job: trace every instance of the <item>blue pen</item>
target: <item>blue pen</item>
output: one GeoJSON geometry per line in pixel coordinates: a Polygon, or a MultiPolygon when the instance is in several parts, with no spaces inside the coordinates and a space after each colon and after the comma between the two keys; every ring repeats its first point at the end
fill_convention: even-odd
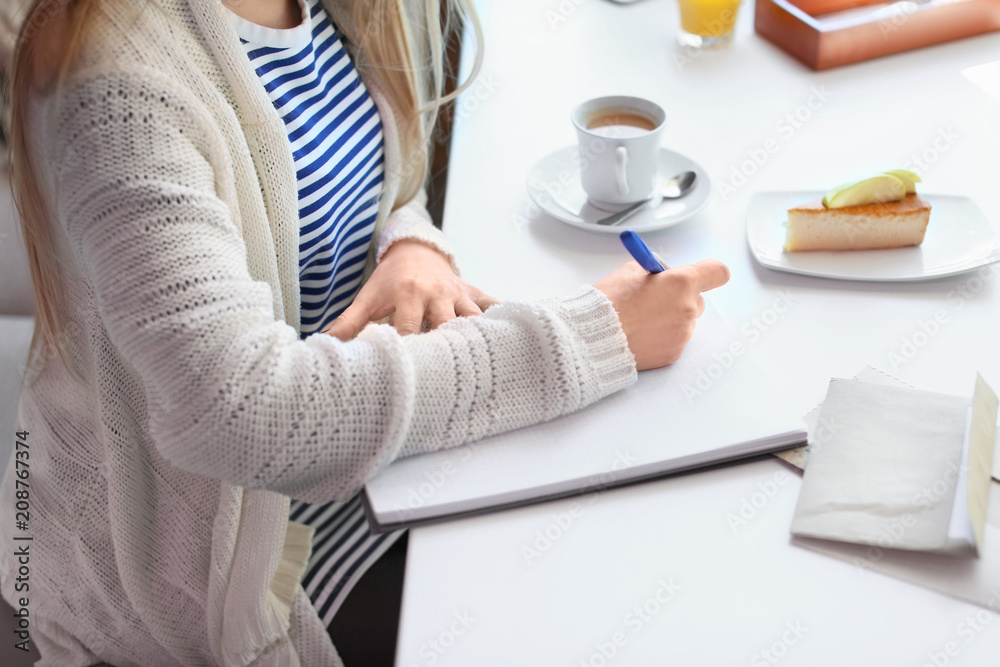
{"type": "Polygon", "coordinates": [[[665,267],[638,234],[631,230],[625,230],[620,234],[620,238],[625,247],[638,264],[644,269],[650,273],[658,273],[664,271],[665,267]]]}

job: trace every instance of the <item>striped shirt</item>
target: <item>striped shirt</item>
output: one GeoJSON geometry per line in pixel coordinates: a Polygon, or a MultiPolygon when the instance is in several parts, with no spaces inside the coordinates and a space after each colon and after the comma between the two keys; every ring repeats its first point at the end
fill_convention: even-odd
{"type": "MultiPolygon", "coordinates": [[[[257,74],[286,127],[296,168],[300,225],[301,336],[321,330],[350,304],[358,291],[378,209],[378,200],[383,179],[383,131],[375,105],[354,67],[334,25],[318,0],[300,1],[303,20],[298,27],[282,30],[259,26],[230,13],[231,20],[257,74]]],[[[371,535],[358,496],[348,502],[314,505],[293,499],[289,519],[315,528],[312,553],[302,584],[327,626],[359,577],[393,544],[402,532],[371,535]]]]}
{"type": "Polygon", "coordinates": [[[351,61],[332,22],[318,0],[309,0],[303,8],[303,22],[298,27],[284,30],[266,28],[235,17],[234,23],[249,59],[285,125],[293,153],[297,179],[300,226],[299,254],[301,302],[301,330],[303,337],[322,329],[349,305],[358,292],[377,213],[383,177],[383,141],[381,121],[374,104],[351,61]]]}

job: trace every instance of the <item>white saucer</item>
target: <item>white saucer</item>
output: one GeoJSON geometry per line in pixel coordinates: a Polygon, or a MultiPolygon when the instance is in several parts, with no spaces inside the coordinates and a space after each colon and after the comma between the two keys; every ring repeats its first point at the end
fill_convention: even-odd
{"type": "Polygon", "coordinates": [[[820,251],[789,253],[783,252],[786,230],[787,210],[796,205],[821,198],[824,192],[800,191],[756,193],[751,199],[747,214],[747,239],[752,254],[760,264],[775,270],[841,280],[874,281],[921,281],[960,274],[1000,260],[1000,239],[990,223],[976,204],[968,197],[936,195],[923,195],[933,207],[923,243],[919,246],[878,250],[827,252],[820,251]]]}
{"type": "Polygon", "coordinates": [[[707,205],[711,192],[710,178],[702,167],[687,157],[664,148],[660,148],[657,182],[664,182],[682,171],[694,171],[697,177],[693,188],[685,197],[678,199],[653,199],[648,206],[617,226],[596,225],[596,221],[610,215],[609,211],[601,210],[589,204],[579,179],[578,148],[572,145],[548,155],[530,170],[527,179],[527,189],[530,197],[545,213],[572,226],[591,232],[617,235],[627,228],[638,232],[659,230],[676,224],[693,216],[707,205]]]}

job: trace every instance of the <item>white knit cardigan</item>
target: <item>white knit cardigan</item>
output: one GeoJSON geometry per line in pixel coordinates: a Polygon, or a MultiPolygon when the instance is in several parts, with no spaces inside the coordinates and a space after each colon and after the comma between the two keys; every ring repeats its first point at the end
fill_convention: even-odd
{"type": "MultiPolygon", "coordinates": [[[[31,360],[19,404],[19,428],[29,432],[31,529],[14,532],[14,462],[0,487],[2,591],[10,601],[28,597],[31,639],[41,648],[43,666],[81,667],[103,661],[119,666],[252,665],[280,667],[340,665],[335,649],[299,581],[309,553],[309,529],[288,522],[289,496],[313,502],[350,498],[379,469],[399,456],[453,446],[574,411],[634,381],[634,363],[611,303],[592,287],[562,299],[496,306],[480,317],[459,319],[431,333],[400,338],[391,327],[373,325],[348,344],[321,334],[299,340],[298,230],[296,180],[284,128],[247,60],[218,0],[154,0],[137,15],[125,10],[97,23],[98,42],[59,94],[38,101],[34,131],[36,164],[59,225],[57,256],[65,284],[68,321],[63,338],[74,374],[56,360],[31,360]],[[13,533],[31,540],[30,592],[14,593],[13,533]]],[[[366,79],[384,121],[386,180],[377,229],[377,247],[384,251],[394,239],[415,237],[443,245],[419,201],[396,207],[400,158],[392,112],[373,79],[366,79]]],[[[345,19],[340,7],[328,4],[335,21],[345,19]]]]}

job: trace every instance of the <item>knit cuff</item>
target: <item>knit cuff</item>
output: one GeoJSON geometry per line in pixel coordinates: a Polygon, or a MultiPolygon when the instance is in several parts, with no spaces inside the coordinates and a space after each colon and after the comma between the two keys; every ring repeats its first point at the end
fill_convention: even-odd
{"type": "Polygon", "coordinates": [[[580,350],[583,381],[581,400],[582,407],[631,385],[637,380],[635,359],[629,348],[617,314],[608,298],[593,286],[588,286],[575,293],[552,300],[557,303],[566,324],[583,344],[580,350]]]}
{"type": "Polygon", "coordinates": [[[425,208],[415,201],[392,212],[386,221],[378,240],[376,262],[380,262],[383,256],[392,244],[401,240],[417,240],[430,245],[438,250],[449,258],[453,270],[456,274],[460,274],[453,248],[441,230],[434,226],[425,208]]]}

